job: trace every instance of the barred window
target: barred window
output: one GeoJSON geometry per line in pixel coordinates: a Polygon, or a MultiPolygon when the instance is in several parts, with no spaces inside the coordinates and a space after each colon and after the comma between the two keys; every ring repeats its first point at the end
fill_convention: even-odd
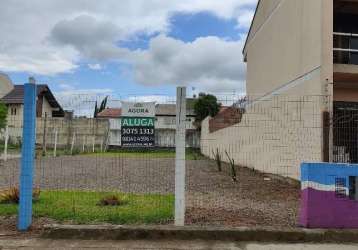
{"type": "Polygon", "coordinates": [[[355,200],[358,201],[358,177],[354,176],[350,176],[349,179],[349,197],[351,200],[355,200]]]}
{"type": "Polygon", "coordinates": [[[335,181],[335,193],[337,198],[346,198],[346,179],[344,178],[336,178],[335,181]]]}

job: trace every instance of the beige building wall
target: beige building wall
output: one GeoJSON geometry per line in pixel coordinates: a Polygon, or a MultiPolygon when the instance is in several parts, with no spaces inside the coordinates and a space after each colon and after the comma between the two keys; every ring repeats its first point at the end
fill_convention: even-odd
{"type": "Polygon", "coordinates": [[[19,125],[22,124],[23,114],[23,105],[21,104],[12,104],[8,105],[8,112],[7,119],[9,124],[11,124],[18,123],[19,125]],[[16,113],[15,115],[15,111],[16,109],[16,113]]]}
{"type": "Polygon", "coordinates": [[[249,36],[248,35],[247,41],[250,41],[255,35],[265,22],[277,7],[278,5],[282,0],[259,0],[260,8],[258,8],[255,17],[255,22],[252,24],[249,36]]]}
{"type": "MultiPolygon", "coordinates": [[[[15,143],[20,140],[22,136],[23,116],[23,105],[21,104],[10,104],[12,105],[8,105],[7,126],[8,124],[9,133],[10,143],[14,142],[15,143]],[[15,116],[14,109],[16,109],[16,114],[15,116]]],[[[1,134],[2,138],[4,134],[1,134]]]]}
{"type": "MultiPolygon", "coordinates": [[[[250,96],[261,96],[269,93],[293,81],[318,68],[322,65],[322,36],[321,32],[322,8],[322,0],[290,0],[272,1],[273,2],[265,13],[270,13],[263,22],[259,19],[260,7],[258,11],[257,16],[258,20],[254,22],[253,27],[258,23],[262,23],[260,28],[251,39],[249,39],[245,50],[247,61],[247,94],[250,96]]],[[[323,94],[320,82],[303,87],[306,94],[317,95],[323,94]]],[[[263,3],[267,1],[260,1],[263,3]]]]}
{"type": "Polygon", "coordinates": [[[332,47],[333,31],[333,1],[319,0],[261,0],[244,52],[247,63],[247,80],[246,87],[249,100],[254,101],[248,106],[241,123],[212,133],[209,132],[208,118],[202,123],[201,142],[201,150],[204,155],[214,158],[213,154],[218,148],[226,162],[225,151],[235,160],[236,164],[256,169],[263,172],[281,175],[295,179],[300,179],[300,165],[303,161],[318,162],[323,160],[324,141],[323,132],[323,111],[330,111],[332,103],[333,63],[332,47]]]}
{"type": "MultiPolygon", "coordinates": [[[[22,127],[23,121],[23,104],[11,104],[9,105],[8,106],[8,117],[7,115],[8,125],[11,127],[22,127]],[[14,109],[16,109],[16,114],[14,113],[14,109]]],[[[54,110],[50,105],[46,98],[44,96],[42,107],[42,117],[45,117],[45,113],[47,113],[47,117],[51,118],[52,116],[52,111],[54,110]]]]}
{"type": "Polygon", "coordinates": [[[47,113],[47,117],[52,117],[52,113],[54,110],[50,105],[46,98],[44,97],[43,96],[42,109],[42,117],[45,117],[45,113],[47,113]]]}
{"type": "Polygon", "coordinates": [[[0,98],[4,97],[7,94],[13,89],[13,85],[10,79],[6,74],[0,73],[0,98]]]}

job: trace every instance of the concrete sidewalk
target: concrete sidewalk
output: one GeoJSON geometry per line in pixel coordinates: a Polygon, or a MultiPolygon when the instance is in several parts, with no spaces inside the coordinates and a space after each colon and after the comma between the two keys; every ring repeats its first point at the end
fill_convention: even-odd
{"type": "Polygon", "coordinates": [[[23,239],[11,238],[0,238],[0,250],[13,250],[17,249],[28,250],[53,250],[74,249],[78,250],[85,249],[109,249],[148,250],[170,250],[208,250],[206,249],[215,250],[334,250],[338,249],[343,250],[354,250],[358,249],[358,245],[350,244],[341,245],[335,244],[275,244],[253,243],[228,242],[212,241],[132,241],[103,241],[91,240],[55,240],[35,238],[27,238],[23,239]]]}
{"type": "Polygon", "coordinates": [[[358,244],[358,230],[328,230],[318,229],[314,230],[310,229],[286,229],[286,230],[263,228],[249,228],[243,227],[239,228],[205,227],[187,227],[163,226],[131,226],[109,225],[46,225],[41,233],[41,237],[49,239],[66,240],[76,239],[87,240],[162,240],[170,241],[181,240],[188,241],[197,240],[208,241],[212,240],[234,242],[264,242],[287,243],[353,243],[358,244]]]}

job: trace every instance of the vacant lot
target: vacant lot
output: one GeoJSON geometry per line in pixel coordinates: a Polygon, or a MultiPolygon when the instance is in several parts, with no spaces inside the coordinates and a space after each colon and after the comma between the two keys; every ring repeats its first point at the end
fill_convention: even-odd
{"type": "MultiPolygon", "coordinates": [[[[231,178],[229,168],[225,163],[222,172],[218,172],[215,162],[202,158],[198,160],[188,160],[186,165],[187,211],[186,219],[188,224],[203,225],[234,226],[258,226],[281,227],[296,227],[299,193],[299,185],[279,178],[266,178],[267,176],[245,168],[237,168],[238,181],[234,182],[231,178]]],[[[174,158],[156,158],[152,155],[148,157],[144,154],[139,157],[129,157],[120,154],[114,155],[99,155],[75,156],[63,156],[55,158],[43,158],[36,161],[36,170],[35,185],[44,190],[74,190],[78,192],[88,191],[103,192],[117,192],[129,194],[152,194],[169,195],[174,193],[174,158]]],[[[5,163],[0,162],[0,188],[5,188],[16,185],[18,181],[19,160],[11,160],[5,163]]],[[[73,195],[71,201],[73,205],[79,204],[79,195],[73,195]]]]}

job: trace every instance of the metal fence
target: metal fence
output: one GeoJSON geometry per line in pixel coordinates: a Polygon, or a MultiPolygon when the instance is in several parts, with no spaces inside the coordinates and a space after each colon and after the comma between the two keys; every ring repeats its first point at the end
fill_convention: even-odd
{"type": "MultiPolygon", "coordinates": [[[[276,96],[262,99],[237,96],[231,96],[219,100],[223,104],[218,114],[214,117],[209,117],[200,123],[191,120],[186,122],[186,129],[198,131],[200,138],[200,148],[187,146],[185,164],[185,200],[186,206],[185,225],[251,226],[297,227],[300,190],[300,163],[304,161],[319,162],[329,157],[336,162],[357,162],[357,125],[354,117],[356,108],[354,103],[334,103],[334,112],[325,111],[325,104],[330,103],[331,99],[325,96],[276,96]]],[[[172,224],[174,219],[175,163],[175,149],[161,147],[129,149],[121,147],[108,147],[108,121],[97,121],[91,118],[78,118],[78,124],[72,120],[70,131],[68,123],[46,118],[46,129],[44,129],[44,118],[40,118],[39,131],[37,140],[39,153],[37,154],[34,186],[42,192],[34,204],[34,215],[49,220],[63,223],[164,224],[172,224]],[[58,146],[56,156],[54,150],[56,134],[58,146]],[[43,140],[42,134],[47,134],[48,138],[43,140]],[[46,152],[42,153],[45,140],[46,152]]],[[[0,188],[15,187],[18,183],[20,159],[10,159],[1,162],[0,188]]],[[[16,209],[16,205],[0,204],[0,215],[13,214],[16,209]]],[[[175,105],[175,98],[166,103],[175,105]]]]}
{"type": "Polygon", "coordinates": [[[334,118],[333,122],[334,146],[334,157],[333,162],[353,163],[358,163],[358,103],[352,102],[343,102],[339,101],[334,103],[334,118]]]}

